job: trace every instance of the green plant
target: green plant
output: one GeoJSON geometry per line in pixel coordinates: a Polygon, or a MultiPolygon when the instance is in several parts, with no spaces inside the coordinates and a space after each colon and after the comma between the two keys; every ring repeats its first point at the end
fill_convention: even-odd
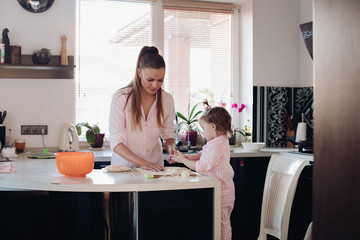
{"type": "Polygon", "coordinates": [[[94,144],[95,142],[95,134],[99,134],[100,133],[100,129],[97,124],[93,125],[89,125],[89,123],[85,122],[80,123],[76,124],[76,129],[79,136],[82,134],[82,127],[86,127],[87,128],[86,135],[86,139],[89,144],[94,144]]]}
{"type": "Polygon", "coordinates": [[[236,132],[237,132],[241,134],[244,138],[246,138],[245,131],[244,129],[237,128],[233,128],[234,135],[236,132]]]}
{"type": "Polygon", "coordinates": [[[193,107],[190,112],[190,102],[188,105],[188,117],[186,117],[182,114],[179,112],[177,112],[177,116],[183,120],[183,122],[180,122],[178,126],[179,129],[181,129],[181,127],[185,125],[189,131],[190,130],[197,129],[198,127],[196,123],[198,122],[198,120],[197,116],[204,111],[197,111],[195,114],[196,107],[199,105],[197,104],[193,107]]]}

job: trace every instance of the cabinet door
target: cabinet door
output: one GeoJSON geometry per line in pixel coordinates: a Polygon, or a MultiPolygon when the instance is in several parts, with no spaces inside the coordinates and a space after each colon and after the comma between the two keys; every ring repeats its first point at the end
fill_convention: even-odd
{"type": "Polygon", "coordinates": [[[109,165],[111,165],[111,161],[102,161],[100,162],[94,162],[94,169],[101,169],[109,165]]]}
{"type": "Polygon", "coordinates": [[[257,239],[259,233],[261,213],[262,198],[267,168],[270,158],[271,157],[253,157],[249,158],[231,158],[230,162],[234,170],[235,200],[234,208],[231,216],[232,234],[232,239],[257,239]]]}
{"type": "Polygon", "coordinates": [[[213,189],[197,189],[181,190],[163,191],[141,192],[138,193],[138,234],[139,239],[174,240],[207,240],[212,239],[213,227],[213,189]]]}

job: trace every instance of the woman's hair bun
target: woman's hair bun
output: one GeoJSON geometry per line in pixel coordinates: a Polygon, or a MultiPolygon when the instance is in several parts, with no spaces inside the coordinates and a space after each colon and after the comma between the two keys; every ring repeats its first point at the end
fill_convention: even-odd
{"type": "Polygon", "coordinates": [[[152,46],[151,47],[147,47],[145,51],[146,54],[159,54],[159,52],[157,48],[152,46]]]}

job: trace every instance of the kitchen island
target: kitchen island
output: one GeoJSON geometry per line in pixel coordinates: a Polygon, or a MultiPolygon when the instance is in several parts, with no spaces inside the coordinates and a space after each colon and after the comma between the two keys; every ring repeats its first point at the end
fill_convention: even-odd
{"type": "MultiPolygon", "coordinates": [[[[218,204],[220,200],[220,184],[217,180],[200,175],[185,179],[177,178],[145,179],[142,173],[138,171],[120,173],[102,172],[101,168],[111,163],[111,150],[95,151],[95,169],[85,178],[67,178],[57,172],[54,159],[27,159],[25,154],[19,155],[15,160],[17,172],[13,174],[0,174],[0,186],[4,192],[0,192],[0,202],[4,206],[15,204],[14,197],[18,202],[18,206],[26,205],[29,201],[31,208],[22,207],[27,211],[31,211],[26,215],[41,214],[49,219],[48,233],[56,232],[63,221],[67,221],[74,229],[60,231],[57,238],[51,235],[52,239],[69,239],[67,231],[76,236],[70,239],[87,239],[94,234],[90,233],[87,226],[97,226],[103,224],[94,219],[103,219],[104,209],[110,209],[108,219],[112,239],[148,239],[149,234],[155,234],[157,239],[168,239],[168,234],[176,234],[171,239],[217,239],[220,233],[220,210],[218,204]],[[4,197],[15,194],[8,202],[4,202],[4,197]],[[199,223],[204,225],[200,228],[201,234],[196,233],[199,223]],[[131,232],[125,233],[124,228],[131,232]],[[77,212],[74,217],[71,212],[77,212]],[[67,215],[72,216],[70,221],[67,215]],[[189,230],[189,225],[194,228],[189,230]],[[32,201],[23,200],[28,198],[32,201]],[[163,234],[157,235],[159,231],[163,234]]],[[[235,172],[234,181],[236,192],[235,206],[232,215],[233,239],[256,239],[259,229],[261,205],[263,186],[268,162],[272,154],[276,153],[289,154],[298,154],[300,158],[313,158],[308,155],[300,155],[296,148],[265,148],[260,151],[254,152],[246,151],[240,147],[231,147],[231,164],[235,172]]],[[[31,226],[46,225],[46,221],[35,221],[31,217],[31,226]]],[[[0,221],[0,230],[9,223],[8,219],[4,219],[5,225],[0,221]]],[[[168,153],[163,155],[165,163],[169,157],[168,153]]],[[[100,236],[92,239],[102,239],[100,236]]],[[[9,208],[11,215],[13,210],[9,208]]],[[[311,192],[305,195],[310,196],[311,192]]]]}
{"type": "MultiPolygon", "coordinates": [[[[113,210],[126,208],[126,215],[128,219],[125,230],[121,228],[124,223],[124,218],[120,216],[111,216],[112,219],[121,219],[116,223],[122,223],[117,228],[130,232],[131,239],[147,239],[150,225],[154,235],[161,230],[154,222],[156,215],[151,216],[154,207],[167,207],[161,211],[172,211],[174,224],[176,219],[191,218],[210,223],[205,227],[211,239],[220,239],[220,219],[221,183],[216,179],[198,174],[190,178],[172,177],[166,177],[155,179],[145,179],[143,173],[137,170],[126,172],[106,172],[102,170],[95,169],[84,178],[78,178],[66,177],[57,172],[55,159],[29,159],[24,155],[20,155],[15,159],[16,173],[0,174],[0,187],[5,195],[10,192],[25,192],[48,195],[51,200],[49,205],[57,204],[62,210],[56,214],[62,214],[64,202],[75,202],[74,214],[71,218],[79,219],[75,223],[78,229],[87,229],[87,226],[80,227],[87,219],[80,215],[89,216],[93,203],[89,199],[97,198],[101,204],[105,193],[110,193],[110,200],[107,204],[111,205],[113,210]],[[210,212],[209,216],[195,213],[198,206],[200,212],[210,212]],[[158,198],[167,200],[162,203],[158,198]],[[184,198],[179,202],[182,196],[189,196],[184,198]],[[177,210],[177,205],[183,206],[177,210]],[[193,201],[191,196],[197,199],[193,201]],[[183,211],[189,208],[189,212],[183,211]],[[91,207],[84,207],[86,204],[91,207]]],[[[186,231],[187,223],[183,221],[183,226],[178,226],[179,234],[186,231]]],[[[66,239],[85,239],[86,235],[75,230],[75,235],[84,235],[85,237],[75,237],[66,239]]],[[[61,217],[62,221],[75,222],[65,217],[61,217]]],[[[160,236],[156,239],[165,239],[170,236],[160,236]]],[[[49,232],[53,232],[56,227],[51,226],[49,232]]],[[[103,206],[94,205],[97,209],[103,208],[103,206]]],[[[175,239],[176,239],[177,232],[173,232],[175,239]]],[[[121,234],[117,231],[119,238],[121,234]]],[[[55,206],[48,209],[57,208],[55,206]]],[[[112,226],[115,229],[114,222],[112,226]]]]}

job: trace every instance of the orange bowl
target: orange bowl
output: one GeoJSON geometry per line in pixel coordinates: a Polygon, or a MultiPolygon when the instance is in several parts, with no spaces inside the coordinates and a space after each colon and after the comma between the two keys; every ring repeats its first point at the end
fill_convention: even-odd
{"type": "Polygon", "coordinates": [[[92,152],[61,152],[55,154],[56,161],[56,165],[58,172],[66,176],[73,177],[84,177],[93,170],[94,166],[94,153],[92,152]]]}

